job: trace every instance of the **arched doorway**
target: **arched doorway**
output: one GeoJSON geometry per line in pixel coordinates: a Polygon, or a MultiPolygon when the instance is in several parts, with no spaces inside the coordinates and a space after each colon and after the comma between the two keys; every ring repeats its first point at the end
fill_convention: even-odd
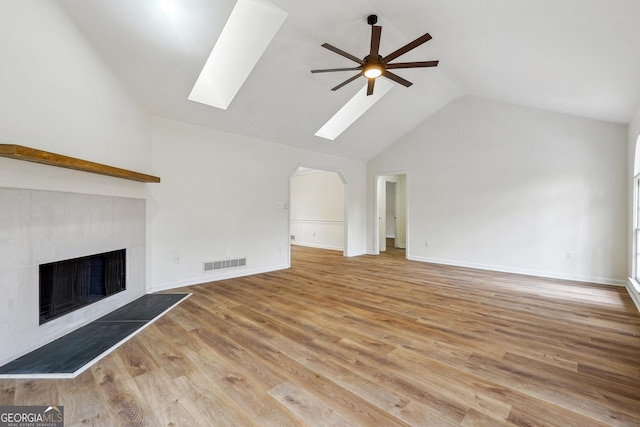
{"type": "Polygon", "coordinates": [[[339,172],[300,166],[290,177],[290,212],[289,224],[290,244],[310,247],[340,251],[346,254],[347,245],[346,202],[345,179],[339,172]]]}

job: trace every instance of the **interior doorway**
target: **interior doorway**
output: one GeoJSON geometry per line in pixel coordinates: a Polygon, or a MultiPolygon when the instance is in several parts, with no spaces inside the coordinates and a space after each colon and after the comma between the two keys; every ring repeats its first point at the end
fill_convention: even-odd
{"type": "Polygon", "coordinates": [[[398,182],[386,181],[386,212],[385,219],[386,223],[385,228],[385,236],[387,243],[390,239],[393,243],[394,247],[396,246],[397,222],[398,213],[397,204],[398,202],[396,197],[398,182]]]}
{"type": "Polygon", "coordinates": [[[407,243],[407,208],[406,185],[406,174],[386,174],[378,176],[377,181],[377,215],[378,225],[376,228],[376,253],[387,251],[388,244],[392,244],[394,248],[406,249],[407,243]]]}
{"type": "Polygon", "coordinates": [[[345,189],[345,180],[339,172],[305,167],[298,167],[290,178],[290,213],[289,224],[290,244],[325,249],[341,251],[345,255],[347,248],[347,235],[345,189]]]}

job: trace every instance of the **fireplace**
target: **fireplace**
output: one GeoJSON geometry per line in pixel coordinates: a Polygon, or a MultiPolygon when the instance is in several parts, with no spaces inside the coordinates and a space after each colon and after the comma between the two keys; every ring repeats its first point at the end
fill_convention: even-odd
{"type": "Polygon", "coordinates": [[[40,325],[56,318],[120,292],[126,290],[126,249],[113,251],[39,265],[40,325]]]}
{"type": "MultiPolygon", "coordinates": [[[[0,306],[0,365],[48,343],[121,307],[146,293],[147,243],[146,198],[9,188],[0,188],[0,287],[3,302],[0,306]],[[121,265],[127,269],[119,275],[126,278],[126,290],[123,282],[114,286],[116,292],[98,302],[70,311],[63,315],[46,307],[52,295],[51,291],[43,293],[44,311],[40,313],[40,264],[103,253],[126,248],[126,256],[121,256],[121,265]]],[[[87,296],[80,305],[96,298],[87,296]]],[[[110,285],[105,291],[114,291],[110,285]]]]}

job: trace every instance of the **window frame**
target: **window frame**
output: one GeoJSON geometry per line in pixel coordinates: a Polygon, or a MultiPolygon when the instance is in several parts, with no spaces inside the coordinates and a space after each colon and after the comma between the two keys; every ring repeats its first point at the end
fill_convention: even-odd
{"type": "Polygon", "coordinates": [[[635,288],[636,292],[640,293],[640,167],[640,136],[639,134],[636,145],[633,182],[632,219],[632,249],[631,272],[630,283],[635,288]]]}

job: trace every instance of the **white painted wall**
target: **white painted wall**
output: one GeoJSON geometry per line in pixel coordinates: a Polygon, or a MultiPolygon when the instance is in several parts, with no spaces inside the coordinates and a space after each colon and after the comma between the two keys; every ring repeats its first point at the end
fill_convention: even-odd
{"type": "Polygon", "coordinates": [[[153,170],[162,177],[162,185],[150,187],[152,197],[150,210],[152,243],[151,290],[164,289],[285,268],[289,267],[289,212],[284,208],[289,202],[289,176],[301,165],[311,168],[340,171],[347,182],[345,189],[348,207],[347,256],[363,255],[365,248],[365,177],[366,165],[361,162],[333,157],[174,121],[159,118],[154,120],[153,143],[153,170]],[[247,268],[209,273],[202,273],[202,261],[247,257],[247,268]]]}
{"type": "Polygon", "coordinates": [[[290,178],[290,234],[296,238],[290,242],[298,245],[344,251],[344,185],[339,175],[332,171],[315,171],[310,173],[297,174],[290,178]]]}
{"type": "MultiPolygon", "coordinates": [[[[151,174],[151,124],[149,116],[131,100],[95,52],[52,1],[3,1],[0,19],[0,142],[23,145],[151,174]]],[[[53,339],[114,309],[144,293],[146,285],[144,229],[125,237],[143,238],[136,245],[136,260],[143,269],[132,276],[127,285],[130,291],[108,298],[91,309],[82,309],[43,326],[38,326],[37,296],[38,276],[33,274],[40,260],[63,254],[87,255],[97,249],[117,244],[105,229],[120,229],[116,224],[122,224],[121,209],[115,200],[134,200],[143,216],[133,215],[143,226],[147,184],[0,157],[0,239],[3,255],[13,254],[0,265],[0,287],[5,294],[0,303],[0,348],[0,363],[53,339]],[[93,207],[104,206],[96,211],[76,210],[75,200],[89,200],[93,207]],[[105,228],[97,230],[86,224],[87,215],[95,215],[105,228]],[[68,237],[76,232],[88,239],[76,245],[68,245],[68,237]],[[50,190],[24,193],[15,189],[50,190]],[[68,202],[58,200],[61,193],[68,202]],[[96,195],[114,196],[103,199],[96,195]]]]}
{"type": "MultiPolygon", "coordinates": [[[[625,282],[627,273],[627,187],[627,130],[624,126],[503,104],[466,96],[452,102],[368,163],[368,192],[372,198],[375,190],[374,176],[392,170],[405,170],[408,183],[408,255],[411,259],[582,280],[620,284],[625,282]]],[[[374,204],[369,202],[368,246],[372,251],[374,227],[374,204]]]]}
{"type": "MultiPolygon", "coordinates": [[[[0,123],[0,143],[18,144],[150,174],[151,125],[149,116],[136,106],[95,52],[65,15],[57,7],[53,1],[3,1],[0,16],[0,123]]],[[[45,189],[97,194],[124,195],[132,197],[145,197],[145,184],[64,169],[0,158],[0,187],[45,189]]]]}

